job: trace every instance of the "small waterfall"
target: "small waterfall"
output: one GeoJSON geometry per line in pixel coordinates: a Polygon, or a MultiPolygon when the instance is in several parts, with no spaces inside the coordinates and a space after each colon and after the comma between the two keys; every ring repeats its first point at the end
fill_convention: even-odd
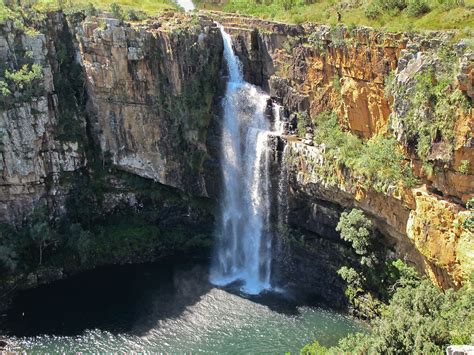
{"type": "Polygon", "coordinates": [[[192,1],[193,0],[176,0],[177,4],[181,7],[187,12],[195,10],[195,6],[192,1]]]}
{"type": "Polygon", "coordinates": [[[250,294],[257,294],[270,287],[271,259],[271,234],[269,230],[270,220],[270,185],[269,169],[271,154],[268,143],[271,132],[271,126],[266,114],[268,96],[255,86],[244,81],[240,63],[233,51],[231,36],[219,25],[224,43],[224,53],[229,75],[223,105],[223,127],[221,147],[221,161],[223,172],[223,194],[220,219],[218,223],[216,250],[211,269],[211,282],[217,285],[225,285],[238,281],[243,283],[242,290],[250,294]]]}

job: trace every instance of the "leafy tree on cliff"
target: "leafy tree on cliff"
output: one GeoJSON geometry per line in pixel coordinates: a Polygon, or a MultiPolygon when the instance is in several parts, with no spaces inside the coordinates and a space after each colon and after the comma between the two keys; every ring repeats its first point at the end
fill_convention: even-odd
{"type": "Polygon", "coordinates": [[[376,260],[375,255],[370,251],[374,230],[372,222],[365,216],[364,212],[358,209],[352,209],[349,213],[345,212],[342,213],[337,226],[336,229],[340,234],[342,239],[351,243],[354,250],[357,254],[361,256],[361,264],[363,265],[372,266],[376,260]]]}
{"type": "Polygon", "coordinates": [[[27,228],[28,235],[38,249],[39,255],[39,265],[42,265],[43,259],[43,254],[45,249],[55,244],[56,242],[55,238],[55,234],[49,223],[49,219],[47,207],[44,205],[34,208],[29,220],[27,228]]]}
{"type": "MultiPolygon", "coordinates": [[[[426,279],[418,281],[415,270],[405,265],[400,271],[404,280],[400,279],[399,285],[389,304],[383,307],[381,317],[371,321],[370,333],[365,334],[361,333],[352,334],[340,340],[337,347],[326,349],[313,344],[302,349],[310,350],[303,354],[317,354],[321,353],[334,354],[365,354],[369,353],[394,354],[427,354],[442,353],[449,344],[469,344],[473,342],[474,326],[474,289],[472,281],[458,291],[451,290],[443,291],[434,286],[430,280],[426,279]],[[315,351],[311,352],[314,347],[315,351]]],[[[401,262],[396,263],[400,266],[401,262]]]]}

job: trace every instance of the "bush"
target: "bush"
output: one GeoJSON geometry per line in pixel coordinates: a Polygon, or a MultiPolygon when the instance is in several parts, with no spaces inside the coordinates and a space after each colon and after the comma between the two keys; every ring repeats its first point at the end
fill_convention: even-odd
{"type": "Polygon", "coordinates": [[[335,174],[336,169],[342,165],[352,170],[354,173],[364,177],[361,181],[367,188],[371,187],[378,191],[384,191],[391,185],[395,185],[402,181],[406,187],[410,187],[416,182],[410,167],[405,162],[404,157],[394,137],[375,136],[366,143],[350,132],[344,132],[338,124],[337,117],[334,113],[324,113],[316,117],[316,127],[314,137],[314,143],[319,145],[324,144],[326,150],[324,166],[322,168],[321,175],[330,178],[335,174]]]}
{"type": "Polygon", "coordinates": [[[114,2],[110,5],[110,10],[115,18],[119,19],[123,19],[124,18],[122,9],[119,4],[118,4],[114,2]]]}
{"type": "Polygon", "coordinates": [[[464,7],[465,5],[465,1],[463,0],[438,0],[440,4],[442,9],[446,11],[460,7],[464,7]]]}
{"type": "Polygon", "coordinates": [[[300,354],[303,355],[324,355],[328,353],[328,349],[320,345],[318,341],[306,345],[300,350],[300,354]]]}
{"type": "Polygon", "coordinates": [[[406,11],[407,15],[411,17],[418,17],[423,15],[431,11],[431,10],[426,1],[424,0],[411,0],[408,4],[408,5],[405,11],[406,11]]]}
{"type": "Polygon", "coordinates": [[[86,16],[88,16],[92,17],[97,16],[98,12],[94,5],[92,3],[88,3],[86,6],[84,11],[85,11],[86,16]]]}
{"type": "Polygon", "coordinates": [[[469,211],[469,214],[463,223],[463,226],[464,228],[472,233],[474,233],[474,197],[472,197],[467,201],[466,206],[466,207],[469,211]]]}
{"type": "Polygon", "coordinates": [[[425,279],[420,282],[410,284],[398,288],[388,305],[384,307],[381,317],[371,322],[372,333],[368,334],[359,333],[350,335],[340,340],[338,346],[328,349],[326,353],[353,353],[360,354],[364,353],[401,354],[409,354],[413,353],[422,354],[442,353],[448,344],[468,344],[472,341],[471,336],[474,329],[474,290],[473,285],[466,285],[458,291],[449,290],[444,292],[436,287],[429,280],[425,279]]]}
{"type": "Polygon", "coordinates": [[[294,0],[281,0],[281,3],[285,11],[287,11],[291,9],[296,5],[296,1],[294,0]]]}
{"type": "Polygon", "coordinates": [[[373,1],[367,5],[364,10],[364,15],[369,19],[374,20],[378,18],[381,14],[382,12],[376,1],[373,1]]]}
{"type": "Polygon", "coordinates": [[[341,215],[338,223],[336,229],[339,232],[342,239],[351,243],[353,248],[358,255],[366,255],[369,251],[373,230],[373,224],[360,209],[352,209],[350,213],[344,212],[341,215]]]}
{"type": "Polygon", "coordinates": [[[127,11],[126,18],[127,20],[132,21],[140,21],[146,18],[146,14],[142,12],[134,10],[135,9],[128,9],[127,11]]]}
{"type": "Polygon", "coordinates": [[[459,165],[458,170],[461,174],[467,175],[469,172],[470,165],[470,161],[468,160],[462,160],[459,165]]]}

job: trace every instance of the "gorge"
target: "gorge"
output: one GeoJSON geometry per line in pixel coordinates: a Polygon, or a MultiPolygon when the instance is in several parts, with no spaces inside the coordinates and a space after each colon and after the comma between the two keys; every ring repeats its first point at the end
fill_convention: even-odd
{"type": "Polygon", "coordinates": [[[318,339],[322,346],[334,346],[349,333],[366,331],[366,326],[340,312],[366,319],[378,318],[381,304],[389,302],[408,266],[429,279],[442,294],[451,295],[449,289],[465,289],[474,270],[472,105],[474,78],[474,56],[469,42],[448,31],[424,33],[394,33],[358,26],[302,24],[293,25],[216,11],[164,11],[155,17],[133,18],[89,9],[77,11],[26,12],[21,21],[12,17],[0,22],[0,148],[2,176],[0,183],[0,307],[5,312],[0,325],[15,351],[100,351],[231,352],[246,344],[248,352],[298,351],[304,344],[318,339]]]}

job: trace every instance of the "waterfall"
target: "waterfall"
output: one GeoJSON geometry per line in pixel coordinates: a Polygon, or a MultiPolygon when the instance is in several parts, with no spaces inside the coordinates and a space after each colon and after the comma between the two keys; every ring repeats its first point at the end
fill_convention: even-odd
{"type": "Polygon", "coordinates": [[[176,0],[177,4],[181,7],[187,12],[195,10],[195,6],[192,0],[176,0]]]}
{"type": "Polygon", "coordinates": [[[270,287],[271,259],[271,235],[269,231],[270,209],[270,185],[269,168],[271,153],[268,143],[271,132],[271,124],[266,116],[268,96],[255,86],[245,82],[242,75],[241,64],[233,51],[231,36],[219,25],[224,43],[224,55],[227,65],[229,76],[223,101],[223,125],[221,147],[221,162],[223,177],[223,194],[220,219],[218,223],[216,248],[211,270],[211,282],[217,285],[225,285],[235,282],[242,282],[242,291],[251,294],[257,294],[270,287]]]}

